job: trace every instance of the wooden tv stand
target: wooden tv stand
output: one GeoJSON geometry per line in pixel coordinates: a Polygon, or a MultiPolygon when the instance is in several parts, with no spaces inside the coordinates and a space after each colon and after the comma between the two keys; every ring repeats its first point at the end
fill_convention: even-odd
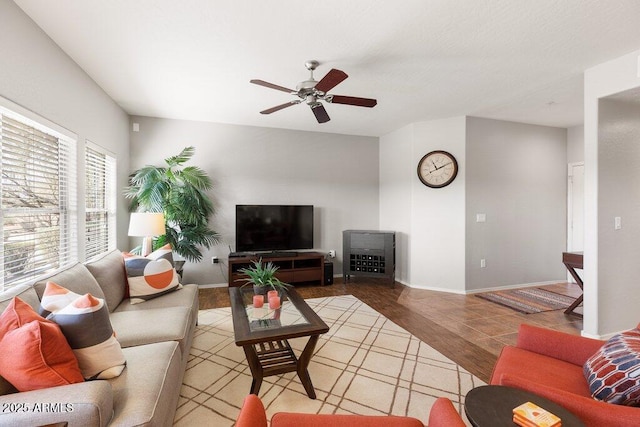
{"type": "Polygon", "coordinates": [[[229,272],[228,279],[229,287],[236,287],[246,283],[238,280],[247,276],[238,272],[240,270],[251,266],[253,262],[262,259],[263,263],[270,262],[279,267],[276,277],[288,284],[317,284],[322,285],[324,282],[324,254],[317,252],[299,252],[292,256],[270,256],[269,253],[255,255],[244,257],[233,257],[228,259],[229,272]]]}

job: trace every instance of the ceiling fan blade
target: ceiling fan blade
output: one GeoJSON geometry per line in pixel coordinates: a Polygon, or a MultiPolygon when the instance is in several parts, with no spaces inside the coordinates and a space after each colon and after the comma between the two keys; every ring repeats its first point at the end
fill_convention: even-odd
{"type": "Polygon", "coordinates": [[[295,100],[264,110],[259,113],[263,114],[269,114],[297,104],[301,102],[300,100],[295,100]]]}
{"type": "Polygon", "coordinates": [[[254,80],[250,80],[250,83],[278,90],[289,93],[295,93],[295,91],[291,89],[290,89],[277,85],[261,80],[257,79],[256,79],[252,79],[254,80]]]}
{"type": "Polygon", "coordinates": [[[311,107],[312,111],[317,119],[318,123],[323,123],[327,122],[331,119],[330,118],[323,105],[318,103],[317,105],[311,107]]]}
{"type": "Polygon", "coordinates": [[[331,69],[315,86],[315,90],[323,92],[327,92],[336,86],[347,78],[349,76],[344,72],[337,69],[331,69]]]}
{"type": "Polygon", "coordinates": [[[367,107],[371,108],[377,105],[377,100],[373,99],[347,96],[331,95],[324,98],[326,101],[331,103],[351,105],[356,106],[367,107]]]}

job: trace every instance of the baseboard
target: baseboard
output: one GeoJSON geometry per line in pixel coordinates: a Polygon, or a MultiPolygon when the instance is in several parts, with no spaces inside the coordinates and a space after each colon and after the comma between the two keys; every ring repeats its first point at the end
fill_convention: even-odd
{"type": "Polygon", "coordinates": [[[515,289],[530,287],[535,287],[556,284],[561,283],[565,283],[561,280],[557,280],[553,281],[548,281],[527,283],[502,286],[472,290],[467,290],[463,293],[468,294],[474,294],[479,293],[499,291],[515,289]]]}
{"type": "Polygon", "coordinates": [[[472,290],[459,290],[447,288],[428,286],[418,286],[412,285],[401,280],[396,279],[396,281],[410,288],[417,289],[421,289],[440,292],[444,292],[462,295],[469,295],[478,293],[498,291],[531,287],[536,287],[560,283],[564,283],[560,280],[529,283],[502,286],[472,290]]]}
{"type": "Polygon", "coordinates": [[[224,288],[228,287],[228,284],[226,283],[219,283],[215,284],[208,284],[198,285],[198,287],[202,289],[213,288],[224,288]]]}

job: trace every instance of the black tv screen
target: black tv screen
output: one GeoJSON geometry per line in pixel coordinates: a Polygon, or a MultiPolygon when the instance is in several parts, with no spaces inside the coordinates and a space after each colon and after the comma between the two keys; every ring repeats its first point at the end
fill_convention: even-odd
{"type": "Polygon", "coordinates": [[[310,249],[314,248],[313,235],[313,205],[236,205],[236,250],[242,252],[310,249]]]}

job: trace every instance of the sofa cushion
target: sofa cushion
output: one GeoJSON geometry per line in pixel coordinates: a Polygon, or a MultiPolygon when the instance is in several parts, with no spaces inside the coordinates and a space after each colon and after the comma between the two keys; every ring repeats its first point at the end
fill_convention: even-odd
{"type": "Polygon", "coordinates": [[[165,341],[176,341],[180,344],[181,352],[185,351],[186,339],[191,331],[190,320],[190,307],[167,307],[163,308],[129,311],[123,311],[112,313],[110,317],[114,330],[119,331],[117,338],[123,348],[165,341]]]}
{"type": "Polygon", "coordinates": [[[606,342],[584,365],[584,374],[587,379],[592,396],[596,399],[610,403],[631,406],[640,406],[640,330],[634,329],[616,335],[606,342]]]}
{"type": "Polygon", "coordinates": [[[143,304],[132,304],[126,303],[120,304],[112,316],[120,312],[153,310],[158,309],[162,310],[174,307],[184,307],[190,309],[190,314],[189,323],[192,329],[196,325],[198,312],[198,286],[193,284],[184,285],[180,290],[179,290],[148,301],[143,304]]]}
{"type": "Polygon", "coordinates": [[[36,312],[40,304],[40,301],[36,292],[31,285],[27,284],[22,285],[12,286],[0,293],[0,311],[3,311],[12,301],[14,297],[19,297],[23,301],[30,305],[36,312]]]}
{"type": "Polygon", "coordinates": [[[77,359],[83,375],[87,379],[106,379],[118,376],[124,368],[125,361],[120,344],[116,339],[110,322],[108,310],[103,300],[94,297],[90,294],[79,296],[61,287],[49,282],[43,295],[43,304],[50,313],[47,318],[59,324],[77,359]],[[68,304],[63,304],[68,302],[69,296],[77,296],[68,304]]]}
{"type": "Polygon", "coordinates": [[[110,425],[119,426],[151,426],[172,425],[178,401],[184,371],[181,361],[181,356],[177,341],[167,341],[158,343],[136,346],[123,349],[125,355],[127,359],[127,366],[122,375],[109,381],[113,390],[114,412],[110,425]]]}
{"type": "Polygon", "coordinates": [[[125,297],[127,286],[127,280],[122,253],[118,250],[113,250],[85,264],[87,268],[94,277],[105,295],[105,301],[110,312],[113,312],[125,297]]]}
{"type": "Polygon", "coordinates": [[[0,323],[4,333],[0,338],[0,374],[14,386],[19,391],[28,391],[76,383],[84,381],[76,359],[58,325],[39,316],[30,306],[16,297],[0,317],[0,323]]]}
{"type": "Polygon", "coordinates": [[[129,288],[130,304],[138,304],[174,291],[181,287],[177,273],[170,262],[166,259],[160,258],[156,260],[127,253],[123,253],[129,288]]]}
{"type": "Polygon", "coordinates": [[[94,277],[89,271],[85,265],[79,263],[69,267],[65,268],[39,280],[33,285],[41,301],[47,282],[50,281],[54,282],[77,294],[82,295],[89,293],[97,298],[104,299],[105,295],[94,277]]]}
{"type": "Polygon", "coordinates": [[[517,376],[525,380],[549,386],[586,397],[590,397],[588,385],[582,374],[582,366],[577,365],[564,361],[515,347],[505,346],[502,351],[495,365],[490,384],[501,385],[501,376],[505,375],[517,376]]]}

